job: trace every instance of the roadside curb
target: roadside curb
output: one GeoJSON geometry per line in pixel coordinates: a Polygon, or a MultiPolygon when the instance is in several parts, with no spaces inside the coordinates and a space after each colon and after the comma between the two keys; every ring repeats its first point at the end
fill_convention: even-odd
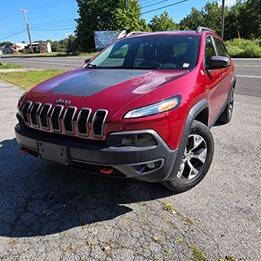
{"type": "Polygon", "coordinates": [[[35,71],[45,71],[45,69],[41,69],[29,68],[18,68],[16,69],[0,69],[0,73],[4,73],[15,72],[20,72],[35,71]]]}
{"type": "Polygon", "coordinates": [[[0,80],[0,88],[9,87],[13,87],[18,89],[20,90],[22,89],[18,86],[7,82],[2,80],[0,80]]]}

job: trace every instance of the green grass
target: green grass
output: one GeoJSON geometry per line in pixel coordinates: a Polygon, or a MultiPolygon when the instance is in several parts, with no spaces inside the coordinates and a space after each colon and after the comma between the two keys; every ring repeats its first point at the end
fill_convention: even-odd
{"type": "Polygon", "coordinates": [[[191,256],[191,260],[196,261],[206,261],[207,259],[206,255],[197,245],[193,244],[191,246],[190,244],[191,256]]]}
{"type": "Polygon", "coordinates": [[[0,63],[0,69],[13,69],[22,68],[22,66],[21,65],[13,64],[5,64],[1,65],[0,63]]]}
{"type": "Polygon", "coordinates": [[[73,56],[88,57],[92,57],[98,53],[99,52],[91,51],[89,52],[83,52],[71,53],[71,54],[60,52],[44,53],[26,54],[18,54],[8,55],[11,57],[66,57],[73,56]]]}
{"type": "Polygon", "coordinates": [[[235,39],[234,39],[233,40],[227,41],[226,44],[228,51],[228,52],[231,57],[244,58],[261,58],[261,40],[256,39],[256,40],[235,39]]]}
{"type": "Polygon", "coordinates": [[[176,212],[174,208],[170,203],[166,202],[162,202],[162,208],[172,214],[174,214],[176,212]]]}
{"type": "Polygon", "coordinates": [[[42,71],[36,71],[16,72],[0,73],[0,80],[16,85],[22,88],[23,89],[27,89],[33,87],[38,84],[62,73],[64,71],[56,70],[46,70],[42,71]]]}
{"type": "Polygon", "coordinates": [[[78,53],[78,56],[83,57],[89,57],[87,58],[95,56],[97,53],[98,52],[82,52],[78,53]]]}

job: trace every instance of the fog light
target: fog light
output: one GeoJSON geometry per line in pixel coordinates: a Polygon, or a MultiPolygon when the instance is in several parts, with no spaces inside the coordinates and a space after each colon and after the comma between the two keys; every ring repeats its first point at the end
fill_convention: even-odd
{"type": "Polygon", "coordinates": [[[150,169],[155,169],[155,163],[153,162],[146,164],[146,167],[150,169]]]}
{"type": "Polygon", "coordinates": [[[154,170],[160,169],[164,165],[165,161],[164,159],[160,159],[158,160],[157,160],[146,163],[134,165],[132,166],[135,170],[141,174],[147,174],[145,173],[150,172],[154,170]]]}

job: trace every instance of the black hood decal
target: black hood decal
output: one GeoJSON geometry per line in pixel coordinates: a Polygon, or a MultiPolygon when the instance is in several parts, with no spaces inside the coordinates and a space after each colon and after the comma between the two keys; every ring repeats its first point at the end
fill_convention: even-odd
{"type": "Polygon", "coordinates": [[[56,94],[60,94],[76,96],[90,96],[99,92],[105,89],[113,86],[119,83],[133,79],[141,75],[150,72],[145,70],[135,70],[121,69],[123,70],[115,69],[95,69],[91,70],[87,70],[64,82],[59,84],[54,88],[53,92],[56,94]]]}

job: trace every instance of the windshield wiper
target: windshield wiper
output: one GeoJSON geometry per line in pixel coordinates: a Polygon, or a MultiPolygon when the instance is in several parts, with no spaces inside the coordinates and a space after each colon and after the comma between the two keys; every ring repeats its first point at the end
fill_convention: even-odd
{"type": "Polygon", "coordinates": [[[91,63],[86,66],[92,68],[97,68],[97,65],[93,64],[92,65],[91,63]]]}

